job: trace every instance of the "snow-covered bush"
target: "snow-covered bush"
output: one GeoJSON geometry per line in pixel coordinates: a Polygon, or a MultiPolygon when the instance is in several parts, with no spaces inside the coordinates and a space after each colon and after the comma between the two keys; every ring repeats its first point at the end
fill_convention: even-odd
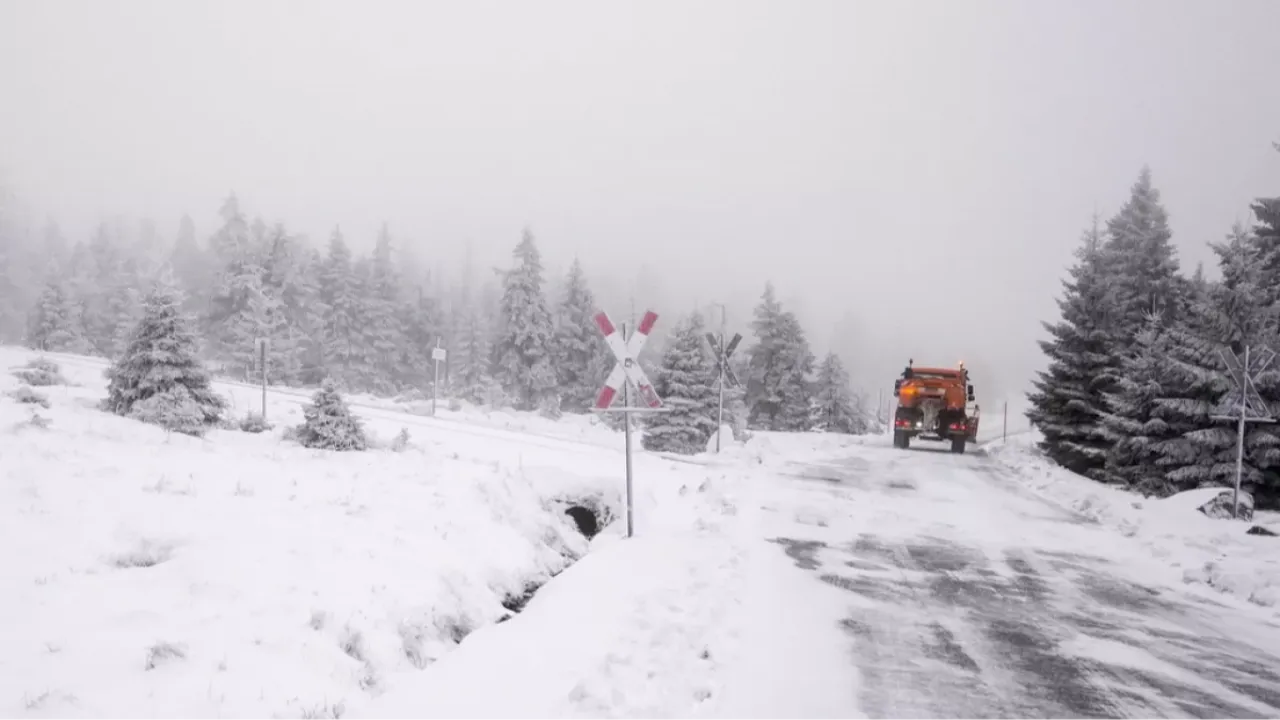
{"type": "Polygon", "coordinates": [[[66,380],[62,375],[59,367],[56,363],[45,358],[41,357],[32,360],[22,368],[14,369],[11,374],[31,386],[49,386],[66,384],[66,380]]]}
{"type": "Polygon", "coordinates": [[[545,419],[557,420],[562,417],[561,400],[558,393],[551,391],[542,397],[538,403],[538,414],[545,419]]]}
{"type": "Polygon", "coordinates": [[[9,392],[8,395],[17,402],[25,404],[34,404],[46,409],[50,407],[49,399],[46,396],[27,385],[23,385],[15,390],[9,392]]]}
{"type": "Polygon", "coordinates": [[[408,446],[410,442],[410,437],[407,428],[402,428],[400,432],[392,441],[390,445],[390,449],[395,452],[403,452],[408,446]]]}
{"type": "Polygon", "coordinates": [[[361,451],[367,449],[369,443],[358,418],[352,415],[332,379],[326,379],[319,390],[314,394],[312,403],[303,407],[305,422],[297,428],[297,441],[305,447],[341,451],[361,451]]]}
{"type": "Polygon", "coordinates": [[[119,415],[153,422],[174,431],[197,435],[219,422],[226,407],[226,401],[212,390],[209,376],[198,359],[196,338],[180,308],[180,299],[177,291],[158,283],[146,299],[143,317],[133,331],[123,353],[105,374],[110,380],[104,409],[119,415]],[[135,407],[145,401],[149,401],[135,412],[135,407]]]}
{"type": "Polygon", "coordinates": [[[266,422],[262,414],[251,411],[239,422],[239,430],[251,433],[260,433],[271,430],[273,426],[266,422]]]}

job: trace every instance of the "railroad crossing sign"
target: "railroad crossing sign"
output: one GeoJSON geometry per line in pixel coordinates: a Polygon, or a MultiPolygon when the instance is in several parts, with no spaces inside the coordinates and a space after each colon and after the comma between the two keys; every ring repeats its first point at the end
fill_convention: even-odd
{"type": "Polygon", "coordinates": [[[626,526],[627,538],[633,537],[633,485],[631,423],[630,414],[635,413],[657,413],[667,411],[638,361],[638,356],[655,324],[658,316],[649,310],[628,338],[615,327],[605,312],[601,311],[594,316],[594,320],[604,337],[617,362],[599,392],[593,410],[600,412],[619,412],[624,413],[626,526]],[[629,387],[636,387],[639,395],[647,407],[631,406],[629,387]],[[620,389],[624,400],[622,407],[612,411],[610,407],[620,389]]]}
{"type": "MultiPolygon", "coordinates": [[[[594,316],[594,320],[604,337],[617,362],[597,395],[595,409],[601,411],[608,409],[626,381],[636,388],[640,398],[649,409],[662,409],[662,402],[638,361],[638,356],[657,320],[657,314],[651,311],[646,312],[634,333],[624,340],[605,312],[601,311],[594,316]]],[[[623,413],[629,409],[624,406],[623,413]]]]}
{"type": "Polygon", "coordinates": [[[1263,400],[1256,387],[1257,376],[1265,370],[1276,357],[1276,353],[1265,347],[1251,357],[1251,347],[1245,346],[1243,361],[1229,348],[1218,352],[1228,372],[1233,388],[1225,400],[1222,414],[1212,416],[1213,419],[1237,422],[1237,453],[1236,472],[1233,496],[1233,517],[1239,517],[1239,494],[1243,471],[1244,439],[1247,423],[1274,423],[1267,403],[1263,400]]]}
{"type": "Polygon", "coordinates": [[[741,333],[736,333],[726,346],[723,334],[718,337],[709,331],[705,337],[715,357],[715,367],[714,374],[723,382],[727,381],[731,387],[738,387],[740,383],[729,361],[733,353],[742,340],[741,333]]]}

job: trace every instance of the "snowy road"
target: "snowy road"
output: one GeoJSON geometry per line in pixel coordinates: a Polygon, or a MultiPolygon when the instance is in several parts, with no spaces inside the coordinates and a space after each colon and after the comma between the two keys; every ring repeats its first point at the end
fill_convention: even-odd
{"type": "MultiPolygon", "coordinates": [[[[833,716],[858,710],[872,717],[1255,717],[1280,715],[1280,629],[1270,617],[1184,587],[1129,539],[1053,506],[1017,486],[996,464],[979,454],[956,456],[923,445],[906,452],[876,445],[856,448],[839,460],[792,465],[760,495],[759,530],[791,564],[766,585],[774,606],[791,605],[774,616],[795,650],[811,645],[811,652],[776,661],[773,672],[794,674],[798,666],[829,700],[807,714],[833,716]],[[840,636],[838,652],[818,629],[840,636]]],[[[736,710],[749,711],[756,699],[739,698],[736,710]]],[[[769,711],[786,709],[787,699],[778,697],[769,711]]]]}

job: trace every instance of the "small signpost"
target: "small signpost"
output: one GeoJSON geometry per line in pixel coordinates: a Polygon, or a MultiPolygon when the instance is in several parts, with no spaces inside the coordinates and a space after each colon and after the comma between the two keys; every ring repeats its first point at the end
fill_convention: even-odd
{"type": "Polygon", "coordinates": [[[716,366],[717,383],[719,391],[719,400],[717,420],[716,447],[717,454],[721,451],[725,387],[727,382],[733,387],[738,387],[740,383],[730,364],[730,358],[742,339],[741,333],[736,333],[726,346],[724,328],[718,336],[709,332],[705,336],[714,355],[716,366]]]}
{"type": "Polygon", "coordinates": [[[432,408],[432,416],[436,416],[438,397],[438,392],[441,363],[447,359],[447,351],[440,346],[440,339],[437,338],[436,347],[432,349],[431,358],[434,365],[433,395],[432,408]]]}
{"type": "Polygon", "coordinates": [[[625,328],[620,332],[613,324],[606,313],[602,311],[594,315],[594,320],[617,361],[598,394],[593,412],[618,412],[624,415],[625,459],[625,490],[627,537],[632,537],[634,529],[633,506],[632,439],[630,415],[634,413],[659,412],[667,411],[638,361],[638,356],[658,318],[656,313],[648,311],[628,338],[625,328]],[[644,406],[631,406],[631,390],[633,385],[644,406]],[[611,406],[620,389],[623,396],[623,406],[615,409],[611,406]]]}
{"type": "Polygon", "coordinates": [[[265,423],[267,419],[267,381],[268,377],[267,354],[269,343],[269,338],[265,337],[258,337],[255,342],[257,353],[257,357],[261,373],[262,395],[262,421],[265,423]]]}
{"type": "Polygon", "coordinates": [[[1245,346],[1243,360],[1228,348],[1219,350],[1219,354],[1226,366],[1233,387],[1224,404],[1224,413],[1212,417],[1216,420],[1233,421],[1237,423],[1237,449],[1236,470],[1233,497],[1233,518],[1239,518],[1239,498],[1243,469],[1244,439],[1247,423],[1271,423],[1275,422],[1266,403],[1258,392],[1255,383],[1257,376],[1266,369],[1276,357],[1276,353],[1265,347],[1251,358],[1251,347],[1245,346]]]}

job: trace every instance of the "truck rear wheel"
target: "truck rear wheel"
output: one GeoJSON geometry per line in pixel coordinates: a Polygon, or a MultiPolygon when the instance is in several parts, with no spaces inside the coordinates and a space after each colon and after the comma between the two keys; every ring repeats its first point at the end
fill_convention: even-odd
{"type": "Polygon", "coordinates": [[[906,432],[894,430],[894,446],[903,449],[908,449],[910,444],[910,437],[906,432]]]}
{"type": "Polygon", "coordinates": [[[962,454],[965,452],[966,438],[962,436],[963,437],[952,438],[952,445],[951,449],[953,453],[962,454]]]}

